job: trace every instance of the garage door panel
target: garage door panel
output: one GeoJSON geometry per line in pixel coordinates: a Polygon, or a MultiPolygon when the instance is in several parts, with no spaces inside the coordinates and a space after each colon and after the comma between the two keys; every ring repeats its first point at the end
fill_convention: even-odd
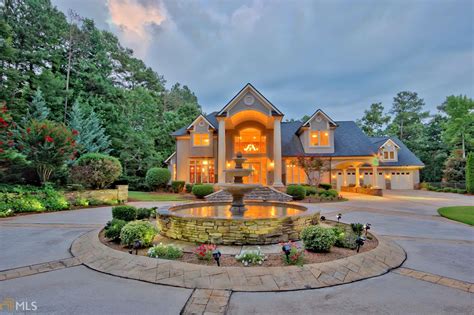
{"type": "Polygon", "coordinates": [[[391,173],[391,189],[395,190],[400,189],[413,189],[413,176],[412,172],[406,171],[395,171],[391,173]]]}

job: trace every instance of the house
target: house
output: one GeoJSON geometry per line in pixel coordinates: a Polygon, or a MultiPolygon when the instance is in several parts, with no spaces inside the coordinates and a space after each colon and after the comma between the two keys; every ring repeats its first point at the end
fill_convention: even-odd
{"type": "Polygon", "coordinates": [[[199,115],[191,124],[171,133],[176,140],[176,151],[166,160],[174,180],[181,180],[187,183],[220,183],[232,181],[225,174],[224,170],[234,166],[232,159],[240,150],[247,159],[245,166],[253,169],[253,173],[243,180],[250,183],[258,183],[269,186],[280,187],[291,184],[302,184],[308,182],[306,174],[295,162],[299,156],[314,156],[326,159],[330,169],[321,175],[321,182],[332,183],[334,187],[371,185],[387,189],[415,189],[419,183],[419,170],[425,165],[396,137],[369,137],[352,121],[335,121],[319,109],[306,121],[283,122],[283,113],[255,88],[250,84],[246,84],[220,111],[205,115],[199,115]]]}

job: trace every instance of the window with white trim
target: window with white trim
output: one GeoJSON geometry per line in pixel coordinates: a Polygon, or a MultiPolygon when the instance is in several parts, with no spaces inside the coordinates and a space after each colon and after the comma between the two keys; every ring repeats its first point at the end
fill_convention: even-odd
{"type": "Polygon", "coordinates": [[[325,147],[329,146],[329,130],[313,130],[311,131],[310,132],[310,146],[313,147],[325,147]]]}
{"type": "Polygon", "coordinates": [[[193,133],[193,146],[209,146],[210,144],[210,140],[209,133],[193,133]]]}

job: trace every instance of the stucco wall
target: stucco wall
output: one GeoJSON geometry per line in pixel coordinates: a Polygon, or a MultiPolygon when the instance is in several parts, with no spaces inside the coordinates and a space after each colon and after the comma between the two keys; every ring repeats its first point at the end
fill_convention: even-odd
{"type": "Polygon", "coordinates": [[[300,137],[300,141],[302,142],[305,152],[310,153],[334,153],[334,129],[330,128],[329,122],[322,114],[318,114],[310,121],[309,125],[309,129],[304,130],[300,137]],[[310,132],[316,130],[327,130],[329,133],[329,147],[312,147],[308,144],[310,144],[310,132]],[[321,117],[321,122],[316,121],[316,117],[321,117]]]}
{"type": "Polygon", "coordinates": [[[258,96],[252,93],[248,92],[228,111],[228,116],[231,116],[241,111],[248,110],[255,110],[260,112],[266,115],[271,116],[271,110],[261,102],[258,96]],[[254,103],[251,105],[246,105],[244,102],[245,97],[250,94],[255,98],[254,103]]]}

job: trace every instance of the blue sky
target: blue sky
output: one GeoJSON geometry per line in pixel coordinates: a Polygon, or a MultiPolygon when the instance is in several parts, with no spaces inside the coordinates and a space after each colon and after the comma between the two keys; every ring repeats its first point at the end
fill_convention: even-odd
{"type": "Polygon", "coordinates": [[[94,19],[98,27],[114,32],[124,45],[133,49],[137,55],[167,80],[168,87],[175,82],[186,84],[195,92],[204,111],[209,112],[222,107],[249,81],[290,118],[297,118],[321,108],[336,120],[355,120],[374,102],[382,102],[388,110],[396,93],[403,90],[415,91],[425,100],[426,108],[434,112],[447,95],[462,94],[474,97],[474,14],[473,1],[387,1],[383,0],[363,1],[262,1],[120,0],[51,0],[64,13],[69,7],[81,15],[94,19]]]}

